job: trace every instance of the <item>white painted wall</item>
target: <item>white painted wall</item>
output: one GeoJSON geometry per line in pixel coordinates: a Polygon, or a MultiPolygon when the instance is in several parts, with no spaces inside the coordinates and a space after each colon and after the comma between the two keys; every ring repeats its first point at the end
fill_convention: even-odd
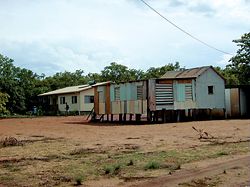
{"type": "Polygon", "coordinates": [[[80,111],[91,111],[93,109],[94,105],[94,103],[85,103],[84,101],[84,97],[85,95],[89,95],[94,96],[94,88],[90,88],[90,89],[82,91],[81,93],[80,91],[80,98],[79,103],[80,101],[79,105],[80,107],[80,111]]]}
{"type": "Polygon", "coordinates": [[[225,83],[223,79],[215,72],[214,72],[212,68],[210,68],[198,77],[197,76],[196,83],[196,92],[197,108],[201,108],[199,109],[206,108],[212,108],[210,109],[217,108],[225,108],[225,83]],[[214,94],[208,94],[208,86],[214,86],[214,94]]]}
{"type": "Polygon", "coordinates": [[[60,97],[65,97],[65,103],[66,101],[69,106],[69,111],[79,111],[79,102],[80,98],[79,95],[80,97],[79,93],[75,93],[73,94],[66,94],[58,95],[58,105],[59,111],[66,111],[65,106],[66,108],[66,104],[60,104],[60,97]],[[72,96],[77,96],[77,103],[72,104],[72,96]]]}

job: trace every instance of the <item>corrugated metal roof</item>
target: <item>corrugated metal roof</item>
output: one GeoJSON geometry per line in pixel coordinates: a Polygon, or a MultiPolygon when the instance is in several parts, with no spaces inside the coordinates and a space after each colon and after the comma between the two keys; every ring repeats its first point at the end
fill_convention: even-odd
{"type": "Polygon", "coordinates": [[[169,71],[164,74],[161,78],[168,79],[176,79],[191,78],[195,78],[197,77],[207,70],[207,69],[212,68],[214,70],[211,66],[203,66],[205,67],[200,67],[189,69],[184,70],[180,71],[169,71]]]}
{"type": "Polygon", "coordinates": [[[52,91],[41,94],[39,96],[55,95],[63,94],[74,93],[75,93],[90,89],[91,88],[94,86],[97,86],[106,84],[109,82],[100,82],[102,83],[97,83],[93,85],[87,85],[89,84],[84,85],[80,85],[76,86],[67,87],[60,89],[59,89],[52,91]]]}

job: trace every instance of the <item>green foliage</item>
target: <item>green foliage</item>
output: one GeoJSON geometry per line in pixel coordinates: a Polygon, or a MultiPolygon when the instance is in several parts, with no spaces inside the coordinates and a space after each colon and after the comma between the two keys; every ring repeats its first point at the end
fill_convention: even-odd
{"type": "Polygon", "coordinates": [[[82,185],[83,180],[83,176],[79,175],[75,177],[75,179],[76,185],[75,183],[76,186],[81,185],[82,185]]]}
{"type": "Polygon", "coordinates": [[[119,172],[121,168],[121,165],[119,164],[115,164],[111,165],[108,165],[104,166],[104,169],[103,167],[105,174],[117,175],[119,172]]]}
{"type": "Polygon", "coordinates": [[[250,32],[245,34],[239,39],[235,40],[233,40],[234,44],[235,42],[239,48],[236,55],[230,59],[231,64],[228,65],[225,70],[225,74],[227,75],[231,75],[229,80],[229,84],[236,84],[249,85],[250,83],[250,32]]]}
{"type": "Polygon", "coordinates": [[[154,161],[151,161],[147,163],[144,168],[145,170],[152,169],[159,169],[160,168],[160,164],[158,162],[154,161]]]}
{"type": "Polygon", "coordinates": [[[147,70],[144,76],[145,79],[155,78],[159,78],[164,75],[167,71],[176,71],[181,69],[179,63],[180,62],[176,62],[175,64],[170,63],[164,66],[158,68],[152,67],[147,70]]]}
{"type": "Polygon", "coordinates": [[[9,96],[9,95],[5,93],[1,93],[0,91],[0,116],[6,114],[8,114],[8,110],[6,108],[6,103],[8,102],[9,96]]]}
{"type": "Polygon", "coordinates": [[[134,163],[132,159],[127,163],[127,166],[131,166],[135,164],[134,163]]]}

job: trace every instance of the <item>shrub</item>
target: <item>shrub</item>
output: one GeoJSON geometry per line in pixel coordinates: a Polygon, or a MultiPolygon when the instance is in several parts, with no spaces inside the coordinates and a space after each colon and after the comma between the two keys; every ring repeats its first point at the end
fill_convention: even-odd
{"type": "Polygon", "coordinates": [[[119,164],[116,164],[112,165],[104,166],[104,170],[105,174],[116,174],[114,175],[118,174],[121,168],[121,165],[119,164]]]}
{"type": "Polygon", "coordinates": [[[80,176],[75,177],[75,180],[76,184],[74,185],[78,185],[76,186],[81,185],[82,185],[83,180],[83,176],[79,175],[80,176]]]}
{"type": "Polygon", "coordinates": [[[127,166],[131,166],[135,164],[134,163],[133,160],[130,160],[127,164],[127,166]]]}
{"type": "Polygon", "coordinates": [[[154,161],[151,161],[147,163],[144,168],[146,169],[144,170],[153,169],[159,169],[160,168],[160,164],[158,162],[154,161]]]}

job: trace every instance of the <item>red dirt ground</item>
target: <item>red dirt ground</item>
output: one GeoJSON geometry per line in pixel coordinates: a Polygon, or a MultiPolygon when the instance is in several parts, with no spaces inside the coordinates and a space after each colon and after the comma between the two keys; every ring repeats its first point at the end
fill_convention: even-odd
{"type": "Polygon", "coordinates": [[[70,116],[68,117],[52,117],[32,118],[4,119],[0,120],[0,138],[8,136],[20,136],[20,138],[38,135],[55,138],[61,137],[79,141],[89,147],[99,144],[103,146],[110,146],[128,143],[136,144],[145,149],[155,149],[155,145],[166,143],[165,148],[184,148],[208,143],[197,141],[198,133],[194,131],[192,127],[199,129],[202,129],[213,136],[228,141],[236,141],[250,139],[250,120],[226,120],[191,122],[144,125],[131,125],[96,123],[86,123],[85,116],[70,116]]]}
{"type": "MultiPolygon", "coordinates": [[[[68,139],[80,142],[88,148],[93,147],[101,146],[105,147],[116,146],[127,144],[136,144],[144,151],[163,149],[172,149],[185,148],[208,144],[208,142],[203,142],[198,140],[199,134],[191,128],[202,129],[214,137],[219,139],[221,141],[233,142],[249,140],[250,138],[250,120],[225,120],[207,121],[193,122],[173,123],[146,125],[126,125],[118,124],[96,123],[87,123],[84,116],[69,116],[67,117],[44,117],[38,118],[0,119],[0,139],[1,139],[7,136],[14,136],[24,139],[34,135],[54,138],[58,138],[62,137],[68,139]]],[[[166,186],[168,185],[163,185],[169,176],[146,183],[141,184],[137,184],[141,186],[166,186]]],[[[217,161],[209,162],[201,163],[201,170],[209,166],[212,170],[216,170],[215,168],[217,161]]],[[[230,161],[231,158],[225,158],[217,162],[219,163],[224,163],[225,167],[236,161],[230,161]]],[[[245,158],[235,156],[234,159],[239,159],[239,164],[246,162],[245,158]]],[[[194,172],[193,176],[203,176],[194,172]]],[[[190,164],[187,168],[191,168],[195,165],[190,164]]],[[[177,185],[173,182],[173,186],[177,185]]],[[[249,176],[249,170],[247,170],[249,176]]]]}

